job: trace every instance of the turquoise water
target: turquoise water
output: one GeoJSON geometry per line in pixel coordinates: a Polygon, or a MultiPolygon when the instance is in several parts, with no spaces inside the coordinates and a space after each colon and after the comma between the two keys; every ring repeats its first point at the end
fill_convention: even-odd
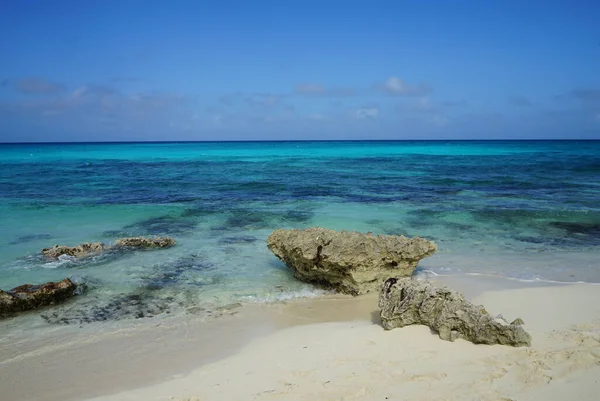
{"type": "Polygon", "coordinates": [[[321,294],[317,289],[294,280],[287,269],[266,249],[265,238],[275,228],[303,228],[313,226],[389,234],[419,235],[437,241],[439,253],[421,262],[418,274],[490,274],[519,280],[600,282],[600,141],[442,142],[296,142],[0,145],[0,288],[7,289],[25,283],[39,283],[76,275],[89,283],[88,293],[63,306],[33,315],[44,324],[108,321],[181,313],[210,314],[222,306],[237,302],[266,302],[321,294]],[[40,257],[39,250],[54,244],[74,245],[88,240],[109,243],[119,237],[134,235],[170,235],[179,243],[169,250],[104,255],[90,260],[47,262],[40,257]]]}

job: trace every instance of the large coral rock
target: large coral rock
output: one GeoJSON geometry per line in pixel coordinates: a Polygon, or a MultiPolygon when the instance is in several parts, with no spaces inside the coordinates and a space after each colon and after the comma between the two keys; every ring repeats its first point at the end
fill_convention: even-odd
{"type": "Polygon", "coordinates": [[[108,248],[103,243],[97,242],[93,243],[84,243],[73,247],[69,246],[60,245],[56,245],[50,248],[46,248],[41,251],[44,256],[48,258],[54,259],[58,259],[60,256],[65,255],[80,258],[86,257],[99,254],[108,248]]]}
{"type": "Polygon", "coordinates": [[[522,319],[517,319],[509,325],[501,316],[494,318],[481,306],[477,306],[467,301],[461,293],[454,291],[447,287],[435,287],[430,282],[405,278],[389,278],[382,286],[379,299],[380,314],[383,327],[388,330],[409,325],[418,324],[427,325],[444,340],[453,341],[457,338],[462,338],[477,344],[498,344],[516,346],[530,346],[532,337],[522,328],[522,319]]]}
{"type": "Polygon", "coordinates": [[[385,279],[394,276],[411,276],[419,260],[434,253],[438,247],[434,243],[419,237],[409,238],[402,236],[386,236],[343,231],[338,232],[321,228],[310,228],[305,230],[275,230],[267,239],[267,247],[289,267],[293,269],[297,279],[335,289],[340,292],[356,295],[378,290],[385,279]]]}
{"type": "Polygon", "coordinates": [[[119,239],[115,242],[115,246],[120,247],[143,248],[162,248],[169,247],[175,245],[175,240],[169,237],[132,237],[128,238],[123,238],[119,239]]]}
{"type": "Polygon", "coordinates": [[[60,303],[77,294],[83,289],[82,285],[76,283],[67,278],[59,282],[50,282],[40,285],[25,284],[7,291],[0,290],[0,318],[7,317],[17,313],[34,309],[44,306],[60,303]]]}

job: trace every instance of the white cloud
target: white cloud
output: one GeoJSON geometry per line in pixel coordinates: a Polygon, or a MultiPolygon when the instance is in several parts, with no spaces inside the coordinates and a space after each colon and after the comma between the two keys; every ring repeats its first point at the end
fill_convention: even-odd
{"type": "Polygon", "coordinates": [[[410,85],[398,77],[392,76],[380,87],[385,92],[391,95],[404,96],[421,96],[426,94],[430,92],[430,88],[424,84],[420,84],[416,86],[410,85]]]}
{"type": "Polygon", "coordinates": [[[373,118],[377,118],[379,114],[379,109],[377,108],[363,108],[355,110],[354,115],[355,117],[360,119],[373,118]]]}
{"type": "Polygon", "coordinates": [[[386,83],[385,84],[385,88],[391,92],[398,93],[403,93],[407,91],[408,89],[407,85],[400,79],[396,77],[390,77],[386,83]]]}
{"type": "Polygon", "coordinates": [[[421,111],[428,111],[433,109],[434,107],[429,97],[422,97],[418,99],[417,100],[414,105],[415,109],[421,111]]]}

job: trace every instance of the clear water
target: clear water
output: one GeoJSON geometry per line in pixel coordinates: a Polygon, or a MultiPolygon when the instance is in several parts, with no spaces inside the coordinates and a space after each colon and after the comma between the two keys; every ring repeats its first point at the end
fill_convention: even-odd
{"type": "Polygon", "coordinates": [[[320,294],[314,287],[295,281],[288,270],[266,249],[265,238],[275,228],[303,228],[313,226],[389,234],[419,235],[437,241],[439,253],[421,262],[420,273],[444,274],[463,273],[496,275],[522,280],[575,281],[600,282],[600,141],[442,142],[304,142],[0,145],[0,288],[7,289],[25,283],[39,283],[78,275],[90,283],[88,292],[65,305],[28,316],[42,325],[128,319],[185,312],[210,315],[221,306],[237,302],[263,302],[320,294]],[[54,244],[72,245],[93,240],[109,243],[119,237],[134,235],[172,235],[179,245],[167,250],[101,256],[90,260],[49,262],[40,258],[39,250],[54,244]]]}

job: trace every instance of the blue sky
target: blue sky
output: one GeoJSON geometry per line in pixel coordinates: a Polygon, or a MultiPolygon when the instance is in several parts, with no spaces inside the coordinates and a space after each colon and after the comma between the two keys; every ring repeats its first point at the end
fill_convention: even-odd
{"type": "Polygon", "coordinates": [[[513,138],[600,138],[600,1],[484,1],[439,0],[435,1],[339,1],[335,0],[241,1],[137,1],[0,0],[0,141],[227,140],[304,139],[484,139],[513,138]]]}

